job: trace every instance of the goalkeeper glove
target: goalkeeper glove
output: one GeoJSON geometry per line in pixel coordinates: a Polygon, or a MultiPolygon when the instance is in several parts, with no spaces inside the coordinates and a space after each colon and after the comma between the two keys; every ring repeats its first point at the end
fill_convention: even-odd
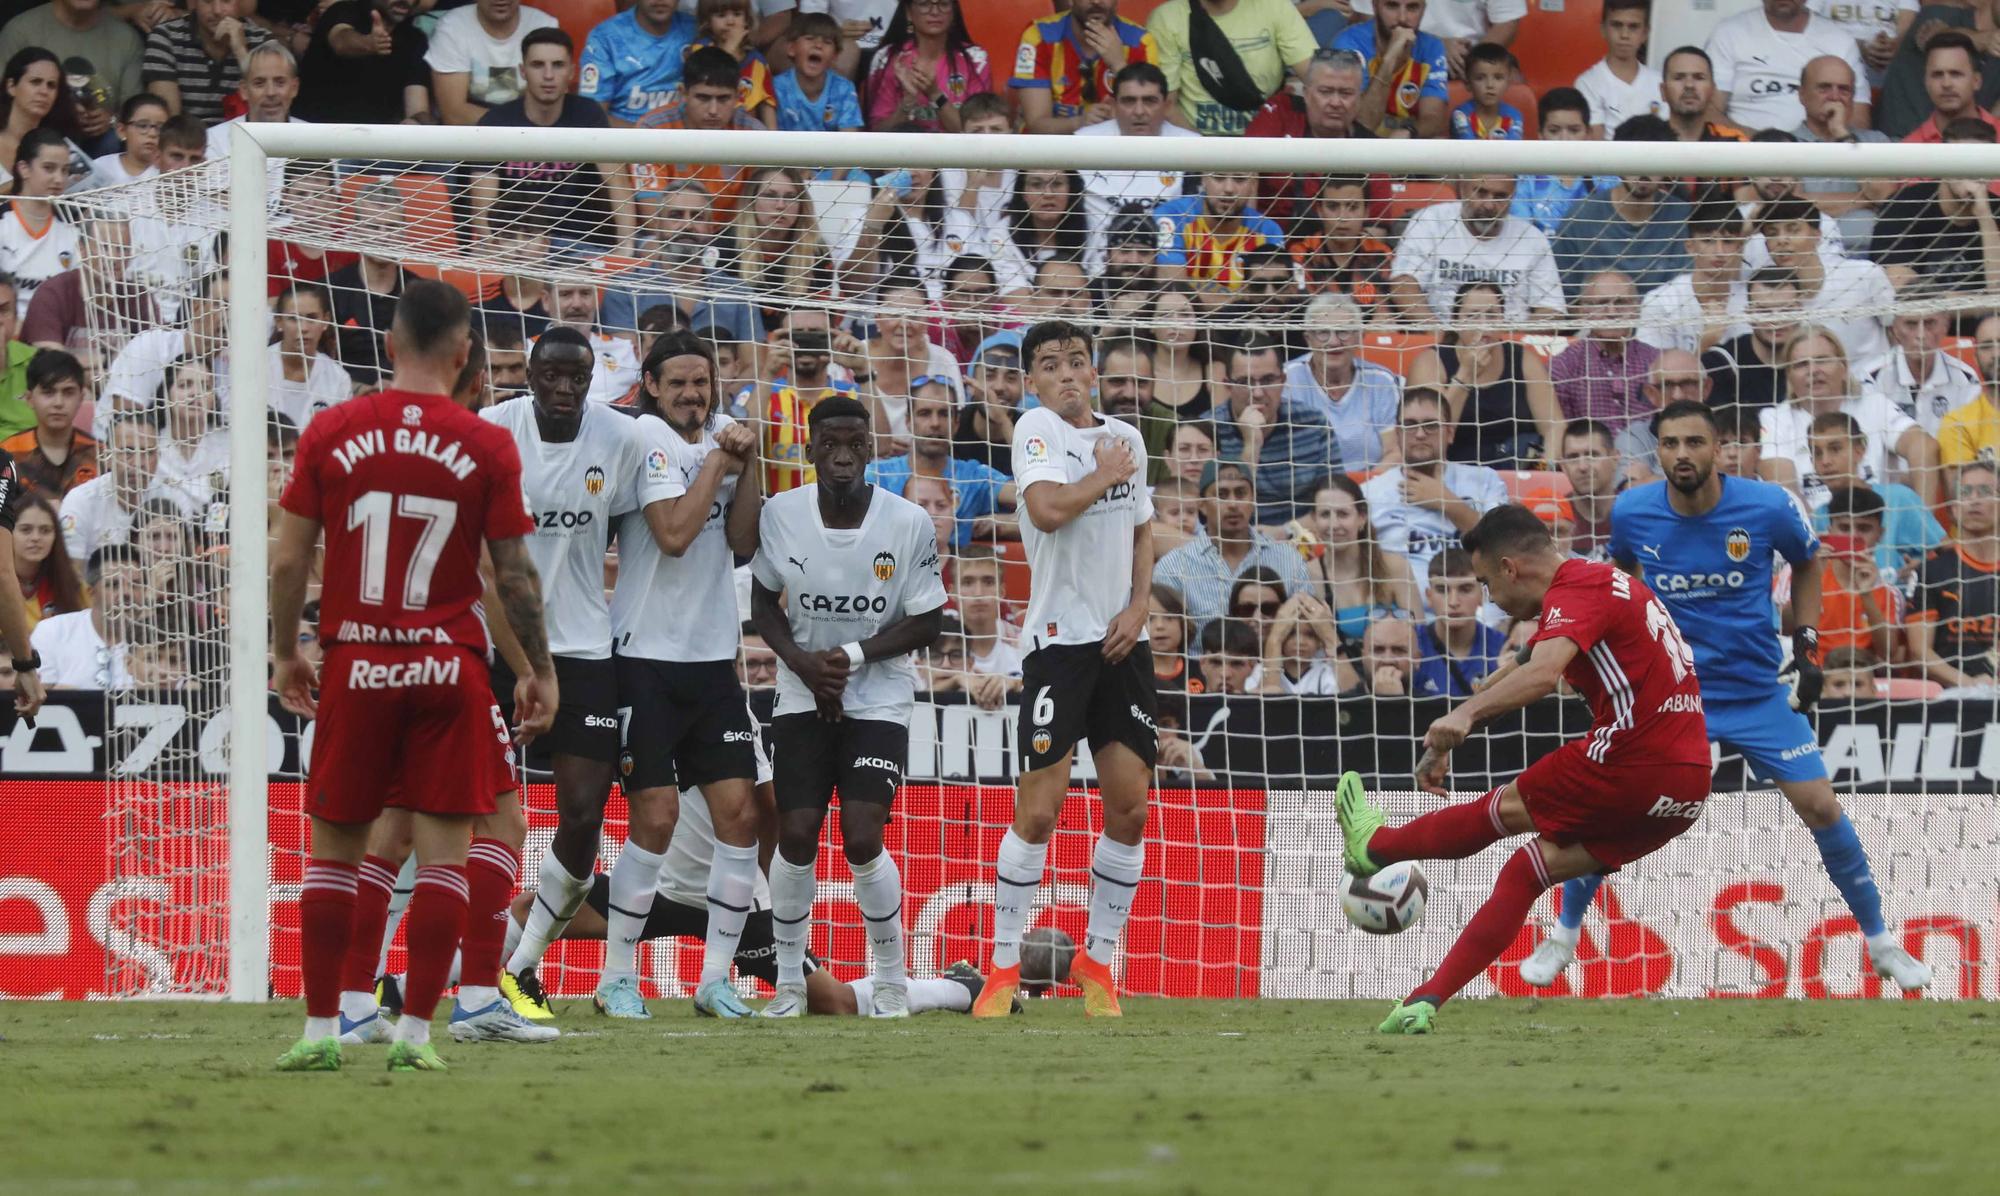
{"type": "Polygon", "coordinates": [[[1790,704],[1793,709],[1802,712],[1809,712],[1818,701],[1824,685],[1824,674],[1817,660],[1819,636],[1815,627],[1801,627],[1795,630],[1792,639],[1792,661],[1780,676],[1786,682],[1790,691],[1790,704]]]}

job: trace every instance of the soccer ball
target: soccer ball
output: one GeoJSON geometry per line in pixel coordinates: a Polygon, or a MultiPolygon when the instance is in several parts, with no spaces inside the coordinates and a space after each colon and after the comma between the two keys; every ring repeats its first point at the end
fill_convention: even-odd
{"type": "Polygon", "coordinates": [[[1393,863],[1369,877],[1342,876],[1341,903],[1348,920],[1356,927],[1370,934],[1395,934],[1417,925],[1422,920],[1428,893],[1428,880],[1416,862],[1393,863]]]}

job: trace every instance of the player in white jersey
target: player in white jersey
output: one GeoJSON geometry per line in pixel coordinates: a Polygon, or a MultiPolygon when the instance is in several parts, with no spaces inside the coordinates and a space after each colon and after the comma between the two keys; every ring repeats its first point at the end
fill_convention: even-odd
{"type": "Polygon", "coordinates": [[[1094,361],[1089,331],[1064,320],[1037,324],[1024,339],[1022,355],[1041,405],[1015,421],[1012,467],[1026,516],[1021,529],[1031,571],[1030,599],[1022,638],[1027,649],[1017,739],[1023,757],[1014,820],[997,855],[993,961],[973,1016],[1000,1017],[1011,1011],[1020,981],[1020,943],[1069,783],[1073,747],[1088,738],[1102,794],[1105,826],[1095,846],[1086,948],[1074,956],[1069,979],[1084,988],[1087,1014],[1120,1016],[1111,966],[1141,876],[1147,796],[1157,755],[1157,697],[1145,628],[1154,557],[1144,441],[1134,427],[1093,410],[1094,361]]]}
{"type": "MultiPolygon", "coordinates": [[[[537,341],[529,362],[530,395],[485,408],[480,416],[509,430],[519,446],[527,506],[536,526],[527,546],[540,576],[560,694],[559,708],[551,731],[532,745],[531,759],[547,758],[554,776],[559,825],[541,868],[537,909],[501,977],[502,988],[518,1014],[539,1019],[552,1016],[532,971],[551,940],[588,894],[597,855],[604,809],[618,756],[618,714],[609,608],[603,590],[603,560],[613,522],[637,506],[636,488],[643,454],[634,424],[628,417],[585,399],[595,358],[588,342],[576,329],[557,325],[537,341]]],[[[496,667],[495,686],[504,703],[515,679],[496,667]]]]}
{"type": "Polygon", "coordinates": [[[607,957],[596,1000],[599,1010],[618,1017],[648,1018],[636,977],[636,954],[677,817],[678,788],[701,788],[719,835],[707,891],[707,954],[695,1001],[697,1013],[725,1017],[750,1017],[728,980],[758,871],[753,728],[735,668],[740,632],[733,577],[734,556],[754,553],[761,505],[754,432],[719,412],[719,375],[708,343],[687,332],[670,332],[657,338],[643,363],[637,428],[643,451],[635,509],[619,526],[620,569],[611,605],[622,735],[621,774],[631,819],[628,838],[607,880],[607,957]]]}
{"type": "MultiPolygon", "coordinates": [[[[709,896],[718,841],[708,801],[701,789],[686,789],[679,792],[678,817],[658,875],[656,896],[640,936],[643,940],[686,939],[707,941],[713,909],[709,896]]],[[[733,949],[737,971],[775,986],[777,973],[769,886],[761,872],[755,872],[747,919],[733,949]]],[[[808,955],[804,965],[808,1014],[850,1015],[873,1012],[874,978],[868,975],[843,984],[808,955]]],[[[934,978],[909,980],[909,1003],[912,1014],[936,1010],[967,1012],[984,979],[973,965],[961,961],[934,978]]],[[[613,881],[600,873],[584,906],[561,935],[566,940],[595,940],[605,938],[613,881]]],[[[757,785],[770,785],[772,769],[758,733],[753,740],[757,785]]],[[[532,890],[515,899],[509,935],[517,937],[534,899],[532,890]]]]}
{"type": "Polygon", "coordinates": [[[923,508],[864,481],[873,446],[869,411],[856,400],[838,395],[819,401],[808,418],[808,452],[817,482],[775,496],[764,505],[752,573],[752,621],[780,661],[772,731],[780,841],[770,869],[778,982],[765,1016],[796,1017],[807,1005],[803,966],[816,885],[814,865],[825,815],[836,787],[840,794],[843,845],[871,945],[874,1015],[897,1018],[909,1014],[899,874],[881,839],[905,767],[916,683],[912,653],[933,643],[941,632],[944,595],[935,530],[923,508]]]}

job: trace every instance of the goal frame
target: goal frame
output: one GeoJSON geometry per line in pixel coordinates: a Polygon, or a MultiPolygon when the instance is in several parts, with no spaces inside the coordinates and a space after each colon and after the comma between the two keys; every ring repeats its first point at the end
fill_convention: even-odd
{"type": "MultiPolygon", "coordinates": [[[[979,170],[1080,169],[1135,171],[1294,173],[1370,173],[1441,176],[1548,173],[1566,176],[1637,174],[1676,177],[2000,178],[2000,146],[1818,143],[1510,142],[1390,139],[1092,138],[1052,135],[440,127],[238,122],[230,130],[228,274],[233,301],[228,320],[230,371],[231,727],[265,726],[268,696],[264,670],[249,664],[267,657],[269,609],[264,426],[268,403],[266,353],[269,319],[263,305],[242,300],[268,293],[269,160],[421,162],[492,162],[541,159],[723,165],[777,165],[814,171],[828,165],[886,170],[910,166],[979,170]]],[[[271,969],[267,735],[232,735],[229,777],[229,1001],[267,1001],[271,969]]]]}

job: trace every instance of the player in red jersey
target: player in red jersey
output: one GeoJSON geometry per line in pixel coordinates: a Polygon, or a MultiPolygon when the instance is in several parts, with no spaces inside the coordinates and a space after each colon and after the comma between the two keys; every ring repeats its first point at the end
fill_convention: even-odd
{"type": "Polygon", "coordinates": [[[1441,1005],[1484,971],[1519,932],[1532,905],[1547,888],[1570,878],[1617,869],[1656,850],[1695,824],[1710,789],[1710,756],[1693,655],[1665,607],[1642,582],[1609,565],[1566,557],[1557,550],[1540,518],[1523,505],[1506,505],[1488,512],[1462,539],[1492,600],[1514,618],[1541,620],[1523,661],[1496,675],[1480,692],[1429,726],[1416,780],[1428,791],[1443,795],[1449,756],[1478,723],[1547,697],[1563,679],[1586,698],[1594,715],[1591,731],[1531,764],[1519,777],[1473,802],[1451,805],[1393,829],[1367,798],[1355,773],[1343,775],[1336,800],[1347,868],[1362,877],[1400,860],[1465,858],[1504,838],[1532,833],[1538,838],[1518,850],[1503,867],[1488,900],[1470,921],[1441,964],[1380,1026],[1382,1033],[1427,1034],[1441,1005]]]}
{"type": "Polygon", "coordinates": [[[469,304],[454,288],[428,280],[410,283],[399,300],[388,343],[395,370],[390,389],[330,408],[311,421],[300,440],[271,564],[275,688],[288,709],[319,720],[306,804],[312,819],[312,852],[301,887],[302,970],[308,1013],[303,1038],[278,1062],[282,1070],[335,1070],[341,1065],[337,1023],[341,969],[352,931],[358,872],[370,827],[393,791],[411,811],[419,871],[407,919],[410,966],[390,1070],[442,1070],[428,1027],[465,927],[469,892],[466,870],[472,819],[495,811],[487,633],[479,611],[481,542],[488,544],[505,615],[534,668],[516,698],[522,722],[544,726],[557,697],[536,576],[522,539],[534,529],[523,502],[520,459],[511,438],[447,397],[470,354],[469,304]],[[322,526],[326,534],[320,625],[325,654],[321,676],[296,653],[298,623],[322,526]]]}

